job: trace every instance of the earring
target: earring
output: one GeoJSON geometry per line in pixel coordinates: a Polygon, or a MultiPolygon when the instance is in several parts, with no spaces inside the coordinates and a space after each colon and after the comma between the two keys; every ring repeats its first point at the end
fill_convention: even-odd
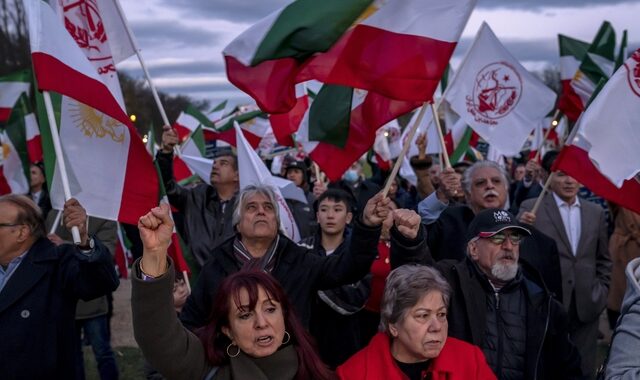
{"type": "Polygon", "coordinates": [[[290,334],[286,331],[285,330],[284,335],[285,335],[283,341],[282,340],[282,345],[288,344],[290,342],[291,338],[290,334]]]}
{"type": "Polygon", "coordinates": [[[240,352],[240,350],[238,346],[232,343],[228,345],[226,349],[226,352],[230,358],[233,358],[238,356],[240,352]],[[237,351],[234,355],[230,354],[230,348],[235,347],[236,347],[237,351]]]}

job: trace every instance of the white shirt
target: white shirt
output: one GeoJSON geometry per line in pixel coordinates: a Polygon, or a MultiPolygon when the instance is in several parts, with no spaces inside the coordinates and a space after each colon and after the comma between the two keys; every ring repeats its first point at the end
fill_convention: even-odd
{"type": "Polygon", "coordinates": [[[577,248],[581,233],[581,220],[580,207],[581,207],[578,196],[572,204],[569,204],[553,193],[554,198],[558,207],[564,226],[568,238],[571,245],[573,255],[577,255],[577,248]]]}
{"type": "Polygon", "coordinates": [[[41,199],[42,191],[37,191],[39,192],[31,193],[32,200],[37,204],[38,204],[40,197],[41,199]]]}

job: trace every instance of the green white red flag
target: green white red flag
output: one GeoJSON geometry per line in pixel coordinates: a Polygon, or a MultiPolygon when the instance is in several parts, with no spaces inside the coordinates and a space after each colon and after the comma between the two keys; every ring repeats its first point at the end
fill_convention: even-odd
{"type": "Polygon", "coordinates": [[[0,77],[0,126],[4,125],[9,118],[11,110],[22,93],[30,94],[32,75],[31,70],[23,70],[4,76],[0,77]]]}
{"type": "MultiPolygon", "coordinates": [[[[139,217],[156,205],[159,181],[151,159],[119,101],[121,95],[102,81],[115,75],[107,63],[95,60],[95,56],[86,52],[97,48],[106,58],[113,55],[106,50],[101,50],[111,42],[102,34],[101,44],[80,47],[80,41],[74,40],[62,23],[62,13],[57,16],[48,4],[38,0],[24,0],[29,30],[33,66],[39,90],[52,92],[55,111],[60,113],[60,138],[62,142],[72,195],[82,203],[89,215],[136,224],[139,217]],[[57,98],[54,93],[64,95],[57,98]]],[[[52,148],[50,129],[46,117],[40,117],[42,128],[43,147],[50,186],[53,208],[62,209],[64,199],[59,172],[51,173],[56,158],[52,148]]],[[[78,28],[91,21],[87,18],[97,14],[81,12],[73,7],[64,10],[64,20],[78,28]]],[[[45,110],[42,99],[38,96],[39,113],[45,110]]],[[[94,37],[99,31],[86,26],[94,37]]]]}
{"type": "Polygon", "coordinates": [[[443,97],[455,112],[485,140],[503,154],[509,156],[514,156],[518,154],[534,126],[548,114],[555,105],[556,94],[537,78],[523,67],[500,42],[488,25],[483,23],[473,43],[462,62],[453,80],[449,85],[443,97]]]}
{"type": "Polygon", "coordinates": [[[0,166],[0,194],[14,193],[17,194],[24,194],[29,192],[29,177],[30,163],[27,145],[27,134],[26,123],[30,121],[35,122],[34,113],[28,113],[29,109],[26,107],[28,102],[26,94],[23,93],[18,99],[11,112],[5,128],[0,133],[0,138],[2,145],[2,166],[0,166]]]}
{"type": "Polygon", "coordinates": [[[615,59],[615,51],[616,39],[615,32],[611,24],[606,20],[601,26],[582,61],[570,84],[580,100],[581,111],[584,111],[585,106],[591,97],[597,85],[601,79],[607,80],[614,71],[615,59]]]}
{"type": "Polygon", "coordinates": [[[640,48],[624,63],[609,80],[584,112],[556,163],[556,169],[562,170],[574,177],[595,193],[624,207],[640,213],[640,150],[640,132],[638,128],[638,120],[640,120],[640,48]]]}
{"type": "Polygon", "coordinates": [[[581,63],[586,55],[590,44],[570,37],[559,34],[558,37],[560,56],[560,76],[562,91],[559,97],[557,108],[561,111],[572,121],[576,121],[584,108],[581,100],[571,85],[572,80],[578,71],[581,63]]]}
{"type": "Polygon", "coordinates": [[[475,4],[474,0],[456,0],[445,2],[430,0],[391,0],[384,2],[349,0],[329,0],[321,2],[309,0],[298,0],[272,14],[250,28],[229,44],[224,50],[229,80],[256,100],[262,110],[272,113],[287,113],[296,103],[294,84],[312,79],[367,90],[389,98],[420,102],[430,100],[445,69],[462,31],[475,4]]]}

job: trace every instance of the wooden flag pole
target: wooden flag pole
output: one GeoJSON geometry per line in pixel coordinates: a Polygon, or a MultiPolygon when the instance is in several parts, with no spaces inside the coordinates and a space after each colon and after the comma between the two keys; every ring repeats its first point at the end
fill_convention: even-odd
{"type": "Polygon", "coordinates": [[[534,214],[536,214],[541,202],[547,191],[551,181],[552,180],[554,176],[554,172],[551,172],[545,183],[545,184],[533,207],[531,211],[534,214]]]}
{"type": "MultiPolygon", "coordinates": [[[[431,107],[434,121],[435,121],[438,134],[440,140],[441,146],[442,155],[444,159],[445,168],[451,168],[451,165],[448,153],[447,152],[443,134],[442,129],[435,104],[431,102],[431,107]]],[[[442,166],[442,161],[441,164],[442,166]]]]}
{"type": "Polygon", "coordinates": [[[560,110],[558,109],[557,108],[553,116],[551,124],[545,133],[545,134],[542,141],[540,146],[537,151],[535,156],[534,156],[533,160],[537,162],[540,157],[542,149],[551,131],[554,127],[553,123],[557,118],[559,116],[560,110]]]}
{"type": "MultiPolygon", "coordinates": [[[[72,197],[69,185],[68,177],[59,137],[58,129],[53,109],[53,107],[49,91],[43,91],[43,96],[49,124],[53,142],[56,158],[56,162],[60,171],[65,201],[67,201],[72,197]]],[[[74,244],[79,245],[81,241],[79,229],[76,225],[71,229],[74,244]]]]}
{"type": "Polygon", "coordinates": [[[413,140],[416,131],[418,127],[421,123],[427,108],[427,103],[425,102],[421,108],[418,115],[416,121],[409,132],[407,138],[404,143],[402,150],[396,161],[391,173],[388,178],[385,184],[383,191],[383,197],[387,197],[390,187],[400,168],[407,152],[413,140]]]}
{"type": "Polygon", "coordinates": [[[50,229],[49,234],[54,234],[58,227],[60,223],[62,214],[62,210],[56,210],[57,212],[56,217],[50,229]]]}

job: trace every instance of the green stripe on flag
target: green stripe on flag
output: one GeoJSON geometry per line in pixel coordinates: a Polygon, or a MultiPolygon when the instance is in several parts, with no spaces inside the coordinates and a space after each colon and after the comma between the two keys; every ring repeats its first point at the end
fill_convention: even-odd
{"type": "MultiPolygon", "coordinates": [[[[54,176],[56,161],[56,157],[54,147],[43,96],[41,92],[36,91],[35,95],[36,99],[36,112],[40,128],[45,168],[45,172],[48,188],[52,190],[52,183],[54,176]]],[[[62,96],[56,93],[50,92],[52,102],[57,126],[59,129],[61,115],[60,115],[62,96]]]]}
{"type": "Polygon", "coordinates": [[[471,139],[473,132],[471,128],[467,126],[463,136],[454,150],[450,157],[450,162],[455,163],[459,162],[462,158],[467,152],[469,148],[469,143],[471,139]]]}
{"type": "Polygon", "coordinates": [[[315,53],[327,51],[368,7],[373,2],[369,0],[326,0],[322,1],[310,0],[298,0],[283,9],[259,45],[250,65],[254,66],[264,61],[290,57],[303,60],[315,53]]]}
{"type": "Polygon", "coordinates": [[[26,133],[25,116],[31,113],[31,109],[28,97],[23,93],[18,99],[12,109],[9,119],[6,124],[5,131],[18,155],[21,162],[25,177],[29,182],[30,176],[30,163],[28,154],[26,133]]]}
{"type": "Polygon", "coordinates": [[[623,64],[627,57],[627,30],[623,30],[623,36],[621,42],[621,43],[615,63],[614,68],[614,72],[623,64]]]}
{"type": "Polygon", "coordinates": [[[198,120],[199,123],[204,126],[210,128],[215,128],[213,122],[208,119],[202,112],[193,106],[194,105],[189,104],[185,110],[184,112],[189,115],[198,120]]]}
{"type": "Polygon", "coordinates": [[[227,104],[228,100],[225,100],[213,108],[210,112],[215,112],[224,110],[227,104]]]}
{"type": "Polygon", "coordinates": [[[25,69],[15,72],[11,73],[5,76],[0,77],[0,82],[30,82],[32,79],[32,73],[30,69],[25,69]]]}
{"type": "Polygon", "coordinates": [[[558,36],[560,56],[571,56],[575,57],[578,62],[582,62],[590,46],[590,44],[586,42],[579,40],[560,34],[558,36]]]}
{"type": "Polygon", "coordinates": [[[349,132],[353,94],[353,88],[345,86],[324,84],[311,105],[309,112],[309,141],[322,141],[343,148],[346,144],[349,132]]]}
{"type": "Polygon", "coordinates": [[[610,70],[613,66],[615,58],[615,43],[616,45],[615,31],[609,22],[605,21],[600,28],[593,42],[590,46],[587,53],[584,58],[580,67],[580,71],[586,75],[594,85],[602,78],[608,78],[611,74],[610,70]]]}
{"type": "Polygon", "coordinates": [[[191,135],[191,139],[194,143],[200,152],[202,157],[205,157],[206,149],[205,144],[204,133],[202,129],[202,127],[198,127],[191,135]]]}

